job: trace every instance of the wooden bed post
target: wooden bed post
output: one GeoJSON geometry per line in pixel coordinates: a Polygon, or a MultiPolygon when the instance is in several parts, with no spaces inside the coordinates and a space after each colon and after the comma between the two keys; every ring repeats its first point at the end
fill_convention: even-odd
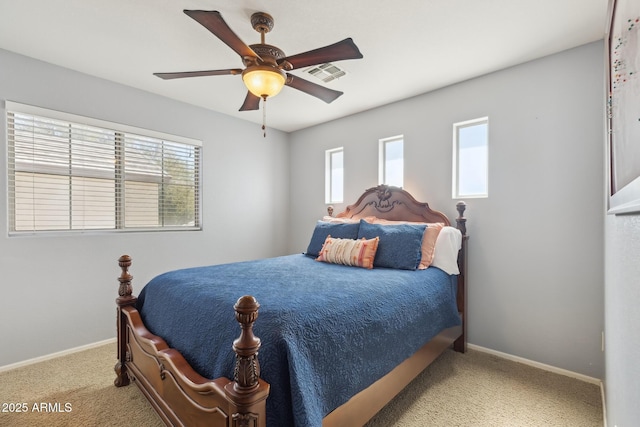
{"type": "Polygon", "coordinates": [[[122,311],[124,307],[135,306],[137,298],[132,295],[132,288],[131,281],[133,276],[129,274],[128,269],[131,265],[131,257],[127,255],[123,255],[118,260],[122,273],[118,279],[120,283],[118,292],[119,296],[116,300],[117,306],[117,362],[114,368],[116,373],[115,386],[119,387],[128,385],[130,381],[126,366],[127,356],[127,343],[126,318],[122,311]]]}
{"type": "Polygon", "coordinates": [[[261,345],[260,339],[253,334],[253,325],[258,316],[259,303],[253,296],[242,296],[234,306],[236,312],[235,316],[241,327],[240,337],[233,342],[233,349],[236,354],[236,362],[234,372],[234,380],[225,386],[225,393],[235,406],[232,416],[232,427],[266,427],[266,399],[269,393],[269,385],[260,379],[260,368],[258,358],[258,351],[261,345]]]}
{"type": "Polygon", "coordinates": [[[461,314],[462,320],[462,333],[460,337],[454,341],[454,351],[465,353],[467,349],[466,333],[467,329],[467,306],[466,302],[467,298],[466,282],[465,284],[467,270],[466,261],[467,242],[468,238],[466,231],[466,223],[467,219],[463,216],[466,209],[466,203],[462,201],[459,201],[456,206],[459,215],[456,219],[457,228],[462,232],[462,247],[459,253],[458,260],[458,265],[460,273],[458,277],[458,285],[457,302],[458,310],[461,314]]]}
{"type": "Polygon", "coordinates": [[[466,203],[463,201],[461,201],[456,204],[456,208],[459,214],[459,215],[456,219],[457,227],[461,232],[463,236],[466,236],[466,223],[467,219],[464,217],[464,213],[466,209],[466,203]]]}

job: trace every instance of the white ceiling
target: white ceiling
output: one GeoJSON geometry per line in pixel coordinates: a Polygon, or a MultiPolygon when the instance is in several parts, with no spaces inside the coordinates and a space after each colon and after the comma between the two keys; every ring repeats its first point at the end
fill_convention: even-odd
{"type": "Polygon", "coordinates": [[[262,110],[238,112],[246,93],[240,76],[214,76],[162,81],[151,73],[234,68],[243,68],[240,57],[202,26],[183,13],[183,9],[218,10],[231,28],[247,44],[260,43],[260,35],[250,26],[250,15],[259,10],[274,16],[274,28],[266,37],[266,43],[277,46],[290,56],[352,37],[365,58],[337,62],[349,75],[326,84],[298,69],[291,73],[346,93],[330,104],[288,87],[267,103],[267,126],[289,132],[383,105],[603,38],[605,33],[607,0],[399,0],[395,1],[339,0],[310,1],[272,0],[0,0],[0,48],[254,122],[262,124],[262,110]]]}

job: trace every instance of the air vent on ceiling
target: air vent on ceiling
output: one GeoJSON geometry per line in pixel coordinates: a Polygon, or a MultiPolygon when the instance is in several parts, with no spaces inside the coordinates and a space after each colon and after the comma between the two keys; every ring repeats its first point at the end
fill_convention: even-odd
{"type": "Polygon", "coordinates": [[[331,63],[324,63],[324,64],[317,66],[311,68],[307,70],[308,73],[325,82],[329,82],[344,76],[347,74],[346,71],[331,63]]]}

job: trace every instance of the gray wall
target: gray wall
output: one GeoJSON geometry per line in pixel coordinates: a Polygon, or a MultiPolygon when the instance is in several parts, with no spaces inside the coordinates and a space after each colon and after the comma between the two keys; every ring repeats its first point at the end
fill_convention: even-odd
{"type": "MultiPolygon", "coordinates": [[[[604,233],[602,196],[604,187],[603,142],[603,43],[597,42],[413,98],[294,133],[291,138],[291,252],[304,252],[316,219],[324,214],[324,150],[344,145],[345,171],[345,202],[353,203],[362,191],[377,184],[378,139],[401,134],[405,137],[405,188],[416,197],[455,218],[455,201],[451,198],[452,123],[489,116],[489,198],[468,200],[469,259],[469,342],[478,345],[597,378],[604,378],[604,358],[601,349],[601,333],[603,329],[604,233]]],[[[338,213],[345,205],[335,206],[338,213]]]]}
{"type": "MultiPolygon", "coordinates": [[[[90,233],[56,236],[8,237],[6,231],[0,235],[0,294],[0,366],[111,338],[115,335],[115,299],[117,295],[118,257],[126,252],[133,257],[134,292],[138,292],[148,279],[167,269],[281,255],[286,252],[288,200],[288,135],[271,129],[265,142],[259,126],[28,58],[0,50],[0,100],[9,100],[203,140],[203,232],[138,233],[110,234],[90,233]]],[[[0,123],[1,152],[0,157],[0,224],[7,224],[6,169],[6,126],[4,118],[0,123]]],[[[0,115],[5,116],[2,102],[0,115]]]]}
{"type": "Polygon", "coordinates": [[[607,409],[608,426],[613,427],[637,426],[640,416],[640,366],[637,361],[640,353],[640,310],[638,306],[640,302],[640,214],[621,216],[607,216],[605,228],[606,233],[605,256],[605,297],[606,375],[605,390],[607,409]]]}

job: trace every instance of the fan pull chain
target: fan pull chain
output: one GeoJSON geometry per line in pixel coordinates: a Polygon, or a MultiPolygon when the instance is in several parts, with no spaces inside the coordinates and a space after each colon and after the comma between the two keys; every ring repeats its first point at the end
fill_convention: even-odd
{"type": "Polygon", "coordinates": [[[266,138],[266,105],[267,97],[265,96],[263,96],[263,122],[262,127],[263,133],[263,137],[266,138]]]}

